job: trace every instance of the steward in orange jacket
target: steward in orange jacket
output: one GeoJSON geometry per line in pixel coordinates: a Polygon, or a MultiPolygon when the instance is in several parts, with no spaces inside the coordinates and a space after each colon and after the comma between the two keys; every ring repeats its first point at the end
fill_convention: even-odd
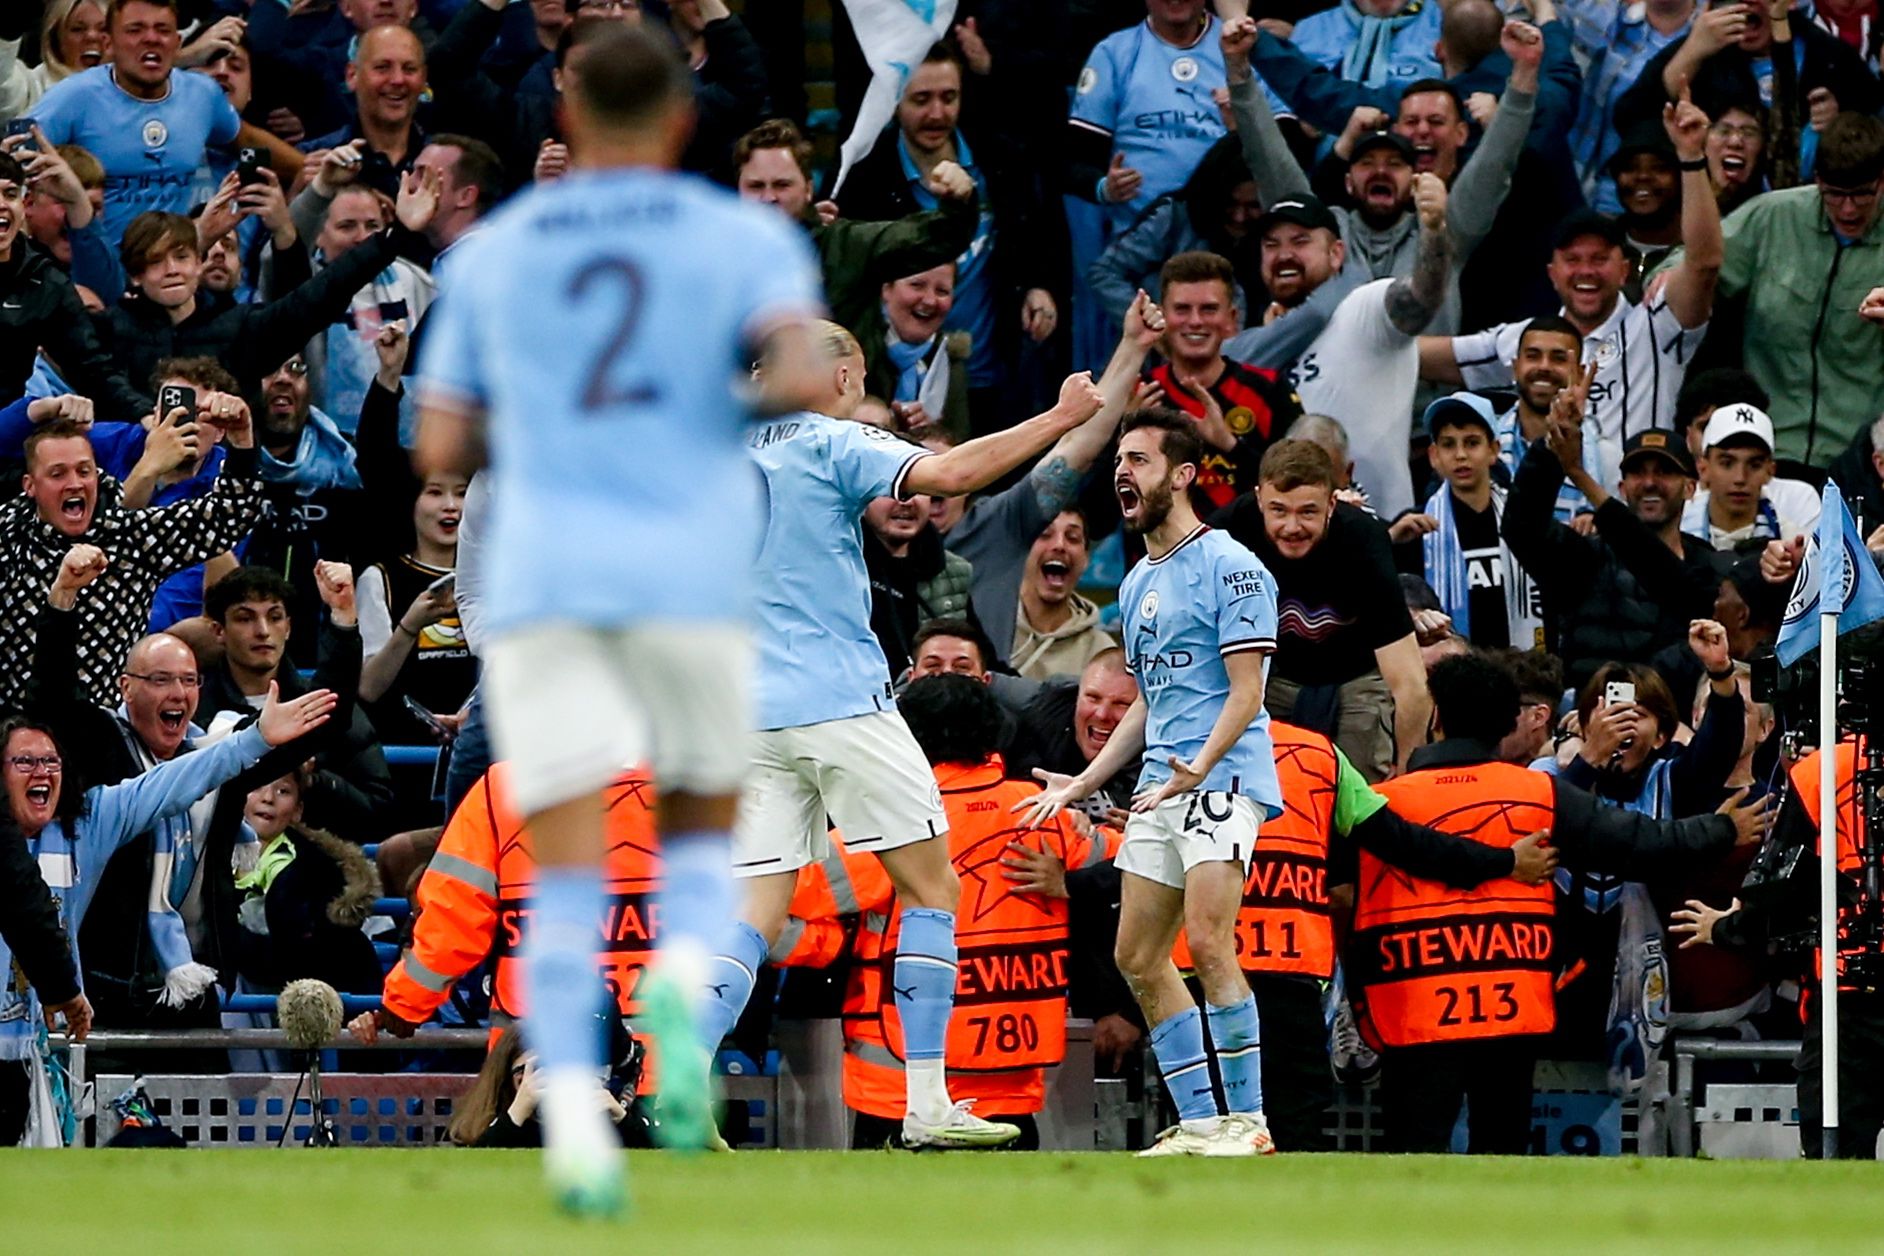
{"type": "MultiPolygon", "coordinates": [[[[453,984],[494,954],[491,1039],[525,1012],[520,951],[529,928],[527,898],[536,870],[530,838],[510,798],[507,764],[498,763],[472,788],[453,816],[417,889],[412,943],[385,979],[379,1027],[408,1034],[447,1000],[453,984]]],[[[597,931],[603,976],[625,1017],[635,1012],[634,991],[641,970],[653,957],[658,926],[652,911],[659,877],[659,849],[653,821],[654,794],[650,776],[638,770],[620,775],[607,789],[607,909],[597,931]]]]}
{"type": "MultiPolygon", "coordinates": [[[[1012,844],[1045,853],[1064,870],[1090,866],[1113,856],[1120,838],[1112,829],[1083,833],[1078,819],[1064,814],[1038,829],[1018,825],[1010,808],[1038,791],[1038,786],[1004,779],[1003,761],[992,751],[1000,715],[984,685],[950,675],[912,683],[901,704],[902,713],[932,762],[948,817],[950,856],[963,888],[957,913],[958,977],[946,1051],[949,1089],[956,1098],[975,1100],[978,1115],[1022,1125],[1017,1150],[1039,1145],[1034,1115],[1044,1106],[1045,1070],[1064,1059],[1070,912],[1061,882],[1057,894],[1020,889],[1016,881],[1031,885],[1012,844]]],[[[792,916],[853,904],[861,914],[844,1005],[844,1101],[857,1115],[853,1146],[883,1146],[900,1128],[905,1098],[902,1030],[889,986],[899,933],[899,912],[888,881],[873,857],[844,854],[835,874],[826,863],[802,871],[792,916]]],[[[835,926],[813,918],[786,930],[793,948],[780,962],[816,962],[830,953],[835,926]]]]}
{"type": "MultiPolygon", "coordinates": [[[[1463,890],[1411,875],[1362,850],[1353,935],[1345,952],[1349,991],[1363,1032],[1381,1051],[1383,1124],[1392,1151],[1447,1151],[1461,1102],[1469,1099],[1470,1147],[1474,1153],[1522,1154],[1530,1142],[1531,1080],[1539,1038],[1555,1026],[1554,888],[1501,879],[1463,890]]],[[[1715,858],[1743,835],[1735,818],[1714,814],[1665,823],[1609,805],[1548,775],[1498,762],[1495,747],[1515,725],[1519,704],[1517,685],[1505,668],[1482,654],[1443,659],[1428,675],[1439,741],[1412,754],[1408,773],[1376,786],[1402,818],[1501,849],[1540,829],[1550,829],[1564,866],[1648,881],[1693,860],[1715,858]]],[[[1746,841],[1757,835],[1757,811],[1748,808],[1746,841]]]]}
{"type": "MultiPolygon", "coordinates": [[[[1875,939],[1868,937],[1859,913],[1862,860],[1859,838],[1864,829],[1855,781],[1860,744],[1851,738],[1837,744],[1832,762],[1836,777],[1835,826],[1840,951],[1838,957],[1840,1083],[1837,1156],[1872,1159],[1884,1117],[1884,995],[1869,968],[1853,962],[1859,954],[1869,954],[1876,965],[1875,939]]],[[[1700,933],[1701,940],[1753,954],[1769,954],[1774,939],[1810,933],[1815,939],[1820,905],[1818,870],[1821,774],[1827,761],[1824,751],[1815,751],[1795,763],[1770,839],[1773,852],[1806,851],[1794,875],[1747,886],[1725,914],[1690,901],[1687,911],[1675,913],[1674,933],[1700,933]]],[[[1823,1153],[1823,1032],[1818,985],[1822,957],[1815,945],[1808,955],[1795,951],[1786,957],[1798,965],[1778,975],[1803,977],[1804,1046],[1798,1058],[1799,1133],[1804,1156],[1818,1159],[1823,1153]]],[[[1884,834],[1870,834],[1871,842],[1884,840],[1884,834]]]]}

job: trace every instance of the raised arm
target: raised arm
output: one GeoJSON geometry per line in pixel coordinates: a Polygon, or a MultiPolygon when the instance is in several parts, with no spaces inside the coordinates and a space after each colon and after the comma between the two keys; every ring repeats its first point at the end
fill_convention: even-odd
{"type": "Polygon", "coordinates": [[[987,485],[1042,451],[1052,442],[1099,414],[1105,405],[1105,396],[1086,372],[1080,372],[1064,381],[1059,399],[1053,408],[1013,427],[974,439],[941,453],[916,460],[910,465],[904,480],[906,493],[936,496],[960,496],[987,485]]]}
{"type": "Polygon", "coordinates": [[[1309,182],[1282,135],[1263,92],[1258,88],[1249,60],[1258,32],[1255,20],[1245,17],[1224,23],[1221,40],[1237,133],[1246,165],[1257,184],[1264,205],[1304,195],[1310,191],[1309,182]]]}
{"type": "Polygon", "coordinates": [[[1707,171],[1705,140],[1710,123],[1706,114],[1693,103],[1688,82],[1681,83],[1677,101],[1665,106],[1663,122],[1676,150],[1681,173],[1682,203],[1681,220],[1684,255],[1668,276],[1664,292],[1669,308],[1684,329],[1703,327],[1710,318],[1717,284],[1725,257],[1725,243],[1719,209],[1707,171]]]}
{"type": "Polygon", "coordinates": [[[1446,296],[1453,254],[1452,238],[1447,228],[1447,191],[1443,181],[1431,173],[1416,174],[1413,188],[1420,229],[1417,251],[1412,272],[1393,281],[1385,296],[1386,313],[1393,326],[1406,336],[1415,337],[1429,324],[1446,296]]]}
{"type": "Polygon", "coordinates": [[[1515,20],[1506,22],[1500,44],[1514,64],[1505,91],[1477,149],[1457,177],[1450,193],[1448,218],[1456,257],[1463,263],[1487,235],[1511,187],[1512,175],[1529,135],[1536,110],[1539,67],[1544,49],[1542,34],[1529,24],[1515,20]]]}

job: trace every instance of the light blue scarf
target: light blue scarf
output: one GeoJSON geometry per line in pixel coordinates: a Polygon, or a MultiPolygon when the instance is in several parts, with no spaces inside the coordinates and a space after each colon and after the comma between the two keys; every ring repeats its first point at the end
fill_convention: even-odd
{"type": "Polygon", "coordinates": [[[898,375],[892,401],[911,402],[919,399],[922,381],[926,373],[924,365],[936,346],[935,338],[913,344],[900,341],[893,330],[886,330],[885,350],[898,375]]]}
{"type": "Polygon", "coordinates": [[[292,459],[284,462],[258,447],[258,470],[264,482],[290,484],[304,493],[333,489],[357,490],[363,487],[356,466],[356,451],[331,418],[317,407],[311,407],[292,459]]]}
{"type": "Polygon", "coordinates": [[[1384,18],[1361,12],[1351,0],[1342,0],[1341,10],[1354,31],[1340,69],[1340,78],[1376,88],[1386,83],[1392,75],[1394,35],[1417,19],[1423,8],[1422,0],[1415,0],[1399,13],[1384,18]]]}
{"type": "MultiPolygon", "coordinates": [[[[1426,503],[1426,513],[1438,521],[1439,528],[1422,536],[1425,575],[1458,634],[1471,640],[1469,569],[1459,538],[1450,487],[1443,484],[1426,503]]],[[[1542,619],[1531,610],[1535,603],[1530,580],[1503,539],[1500,526],[1500,561],[1503,565],[1503,586],[1509,643],[1520,650],[1535,646],[1542,619]]],[[[1501,524],[1507,490],[1495,484],[1491,487],[1494,518],[1501,524]]]]}

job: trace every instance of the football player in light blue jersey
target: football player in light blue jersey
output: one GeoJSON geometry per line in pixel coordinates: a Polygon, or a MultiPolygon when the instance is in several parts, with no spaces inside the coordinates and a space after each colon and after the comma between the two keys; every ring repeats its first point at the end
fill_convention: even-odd
{"type": "Polygon", "coordinates": [[[1116,864],[1124,874],[1116,958],[1150,1025],[1152,1047],[1181,1118],[1141,1155],[1250,1156],[1275,1151],[1262,1109],[1258,1018],[1253,996],[1237,960],[1234,930],[1249,862],[1261,822],[1281,814],[1282,803],[1263,700],[1268,657],[1276,646],[1277,606],[1273,578],[1256,557],[1227,534],[1204,527],[1191,508],[1188,493],[1205,453],[1196,425],[1183,414],[1154,409],[1128,417],[1119,441],[1115,485],[1125,527],[1144,538],[1147,556],[1127,576],[1120,591],[1125,649],[1141,693],[1106,746],[1077,778],[1037,770],[1047,789],[1022,806],[1032,824],[1089,795],[1127,764],[1142,734],[1145,762],[1116,864]],[[1207,1006],[1197,1008],[1170,957],[1180,926],[1185,930],[1207,1006]],[[1209,1077],[1205,1033],[1216,1050],[1225,1093],[1220,1105],[1209,1077]]]}
{"type": "Polygon", "coordinates": [[[602,786],[627,763],[652,761],[663,850],[660,959],[636,988],[637,1025],[653,1035],[660,1054],[663,1141],[682,1147],[714,1143],[708,1056],[697,1047],[696,1003],[736,903],[729,871],[732,818],[746,770],[748,631],[753,561],[762,538],[763,498],[743,442],[754,408],[797,409],[823,381],[809,326],[820,308],[816,264],[802,237],[776,215],[675,170],[695,121],[691,78],[667,39],[638,25],[582,23],[566,61],[564,113],[575,170],[504,208],[455,255],[452,292],[432,312],[421,371],[420,463],[426,473],[474,468],[488,449],[493,506],[483,567],[486,687],[495,735],[540,863],[524,943],[528,1039],[540,1062],[548,1176],[561,1201],[575,1212],[614,1212],[622,1202],[619,1137],[598,1110],[594,1070],[604,1062],[597,923],[604,915],[602,786]],[[756,399],[748,377],[755,357],[768,367],[756,399]]]}
{"type": "Polygon", "coordinates": [[[758,735],[735,835],[734,873],[746,881],[747,903],[732,947],[715,962],[703,1038],[716,1047],[749,999],[756,974],[784,930],[798,869],[829,854],[828,825],[836,825],[851,851],[877,854],[895,887],[900,907],[900,941],[890,982],[906,1034],[906,1147],[996,1147],[1020,1136],[1016,1126],[979,1119],[947,1094],[943,1050],[957,982],[955,912],[961,888],[948,856],[947,821],[932,770],[896,708],[888,664],[870,628],[870,590],[862,552],[862,515],[879,496],[958,496],[984,486],[1036,456],[1073,428],[1090,422],[1110,430],[1131,394],[1136,370],[1108,370],[1104,391],[1083,373],[1066,379],[1055,407],[1014,427],[933,454],[885,431],[847,420],[865,396],[865,363],[855,337],[838,325],[823,325],[827,387],[814,412],[784,416],[753,429],[749,442],[769,495],[768,524],[760,560],[758,735]]]}
{"type": "Polygon", "coordinates": [[[82,71],[53,86],[37,104],[33,115],[52,144],[80,144],[100,160],[108,176],[101,228],[113,249],[131,220],[144,211],[186,212],[191,206],[195,178],[207,147],[233,144],[241,128],[241,119],[216,82],[205,75],[172,71],[181,45],[176,0],[125,0],[110,7],[111,64],[82,71]]]}

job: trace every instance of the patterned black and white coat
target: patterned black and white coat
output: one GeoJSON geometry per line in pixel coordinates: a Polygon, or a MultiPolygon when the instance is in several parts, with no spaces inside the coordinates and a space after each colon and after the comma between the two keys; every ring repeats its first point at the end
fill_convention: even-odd
{"type": "Polygon", "coordinates": [[[78,678],[89,700],[110,711],[121,705],[118,679],[131,647],[146,634],[156,588],[169,576],[229,551],[249,534],[262,513],[264,500],[254,451],[230,448],[220,475],[208,494],[157,508],[129,509],[122,504],[121,486],[113,477],[100,473],[96,508],[88,531],[72,538],[38,517],[33,499],[22,496],[0,507],[0,661],[0,704],[18,707],[24,696],[34,644],[35,621],[67,551],[79,542],[99,546],[111,560],[103,573],[79,595],[75,610],[81,618],[78,678]]]}

